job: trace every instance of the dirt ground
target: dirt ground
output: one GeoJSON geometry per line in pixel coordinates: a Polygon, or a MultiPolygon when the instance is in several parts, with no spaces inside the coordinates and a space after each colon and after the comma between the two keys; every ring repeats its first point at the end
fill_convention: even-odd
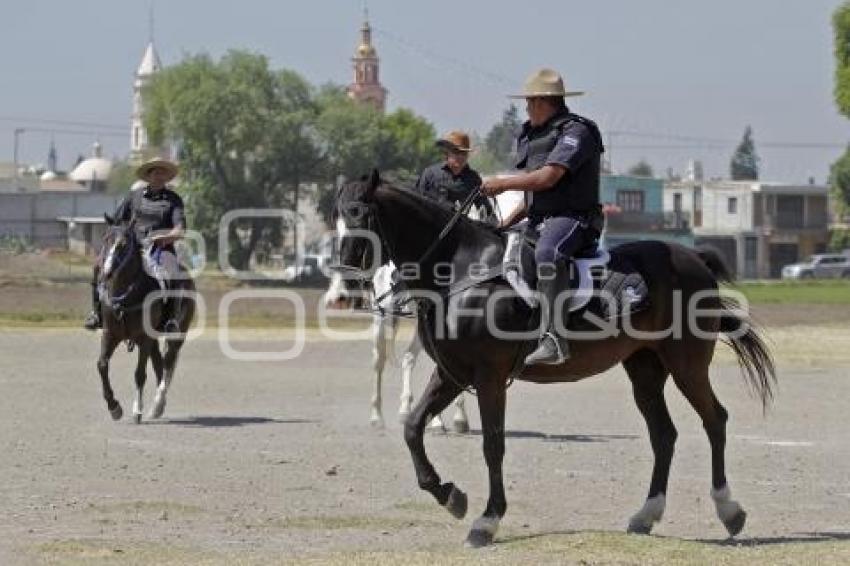
{"type": "MultiPolygon", "coordinates": [[[[808,326],[789,325],[772,332],[780,365],[778,400],[766,415],[748,394],[730,357],[723,353],[713,370],[714,387],[730,414],[727,466],[732,491],[750,515],[737,544],[729,544],[708,496],[710,472],[709,446],[697,417],[671,385],[667,396],[679,433],[665,516],[651,537],[622,535],[628,517],[640,507],[648,485],[652,459],[649,443],[622,369],[577,384],[544,386],[516,383],[509,391],[505,475],[509,508],[494,546],[481,552],[462,549],[471,520],[484,509],[487,485],[475,399],[468,398],[472,435],[430,434],[425,444],[440,474],[470,494],[470,515],[457,522],[418,488],[395,414],[400,387],[397,366],[385,376],[385,430],[372,430],[367,421],[371,391],[370,346],[366,341],[328,341],[312,331],[303,354],[288,362],[239,362],[224,357],[212,331],[186,346],[163,420],[134,425],[128,417],[132,396],[131,357],[121,349],[114,359],[113,384],[126,413],[124,420],[112,423],[103,403],[94,364],[98,341],[94,335],[74,330],[0,329],[0,564],[263,564],[296,560],[338,564],[485,563],[753,564],[850,563],[850,448],[846,435],[850,394],[848,329],[819,327],[808,318],[808,326]]],[[[234,345],[244,351],[286,347],[291,332],[237,332],[234,345]]],[[[420,391],[431,364],[422,359],[416,373],[415,391],[420,391]]]]}

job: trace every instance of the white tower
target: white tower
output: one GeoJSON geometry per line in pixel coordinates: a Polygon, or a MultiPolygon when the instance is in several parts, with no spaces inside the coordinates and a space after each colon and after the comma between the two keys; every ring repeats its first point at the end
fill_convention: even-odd
{"type": "Polygon", "coordinates": [[[142,91],[152,75],[161,69],[161,63],[155,49],[152,37],[146,48],[136,73],[133,88],[133,108],[131,116],[130,139],[131,158],[140,159],[148,146],[148,137],[142,119],[143,110],[142,97],[142,91]]]}

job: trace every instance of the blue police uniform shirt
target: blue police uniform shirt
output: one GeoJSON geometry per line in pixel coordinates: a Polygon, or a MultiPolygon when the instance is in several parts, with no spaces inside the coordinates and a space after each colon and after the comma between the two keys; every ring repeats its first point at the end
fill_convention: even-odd
{"type": "MultiPolygon", "coordinates": [[[[537,193],[525,193],[530,216],[565,213],[569,211],[589,211],[598,206],[602,148],[601,141],[591,127],[577,120],[572,120],[561,127],[554,147],[540,166],[553,165],[565,167],[567,171],[562,179],[550,190],[537,193]]],[[[530,128],[519,140],[518,154],[527,155],[530,134],[534,138],[534,128],[530,128]]],[[[520,168],[526,168],[521,163],[520,168]]]]}

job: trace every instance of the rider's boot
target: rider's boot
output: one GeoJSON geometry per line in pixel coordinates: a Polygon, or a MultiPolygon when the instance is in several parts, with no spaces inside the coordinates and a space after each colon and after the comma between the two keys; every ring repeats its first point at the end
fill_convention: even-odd
{"type": "Polygon", "coordinates": [[[568,263],[560,260],[555,262],[555,273],[553,277],[543,278],[538,278],[537,290],[546,300],[540,304],[541,314],[541,328],[545,329],[536,349],[525,358],[525,365],[557,365],[570,358],[567,340],[558,334],[556,325],[557,317],[562,316],[562,311],[568,307],[569,301],[561,301],[558,306],[557,299],[560,292],[570,292],[568,263]]]}
{"type": "Polygon", "coordinates": [[[102,320],[100,295],[97,283],[92,283],[91,287],[92,291],[92,310],[89,312],[84,321],[84,328],[93,331],[103,327],[102,320]]]}

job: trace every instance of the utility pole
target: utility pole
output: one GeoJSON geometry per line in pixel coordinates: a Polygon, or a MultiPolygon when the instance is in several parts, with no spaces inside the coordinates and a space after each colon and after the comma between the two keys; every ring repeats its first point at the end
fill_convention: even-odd
{"type": "Polygon", "coordinates": [[[16,191],[20,189],[19,184],[19,140],[20,134],[25,132],[25,128],[15,128],[14,131],[13,157],[14,167],[14,188],[16,191]]]}

